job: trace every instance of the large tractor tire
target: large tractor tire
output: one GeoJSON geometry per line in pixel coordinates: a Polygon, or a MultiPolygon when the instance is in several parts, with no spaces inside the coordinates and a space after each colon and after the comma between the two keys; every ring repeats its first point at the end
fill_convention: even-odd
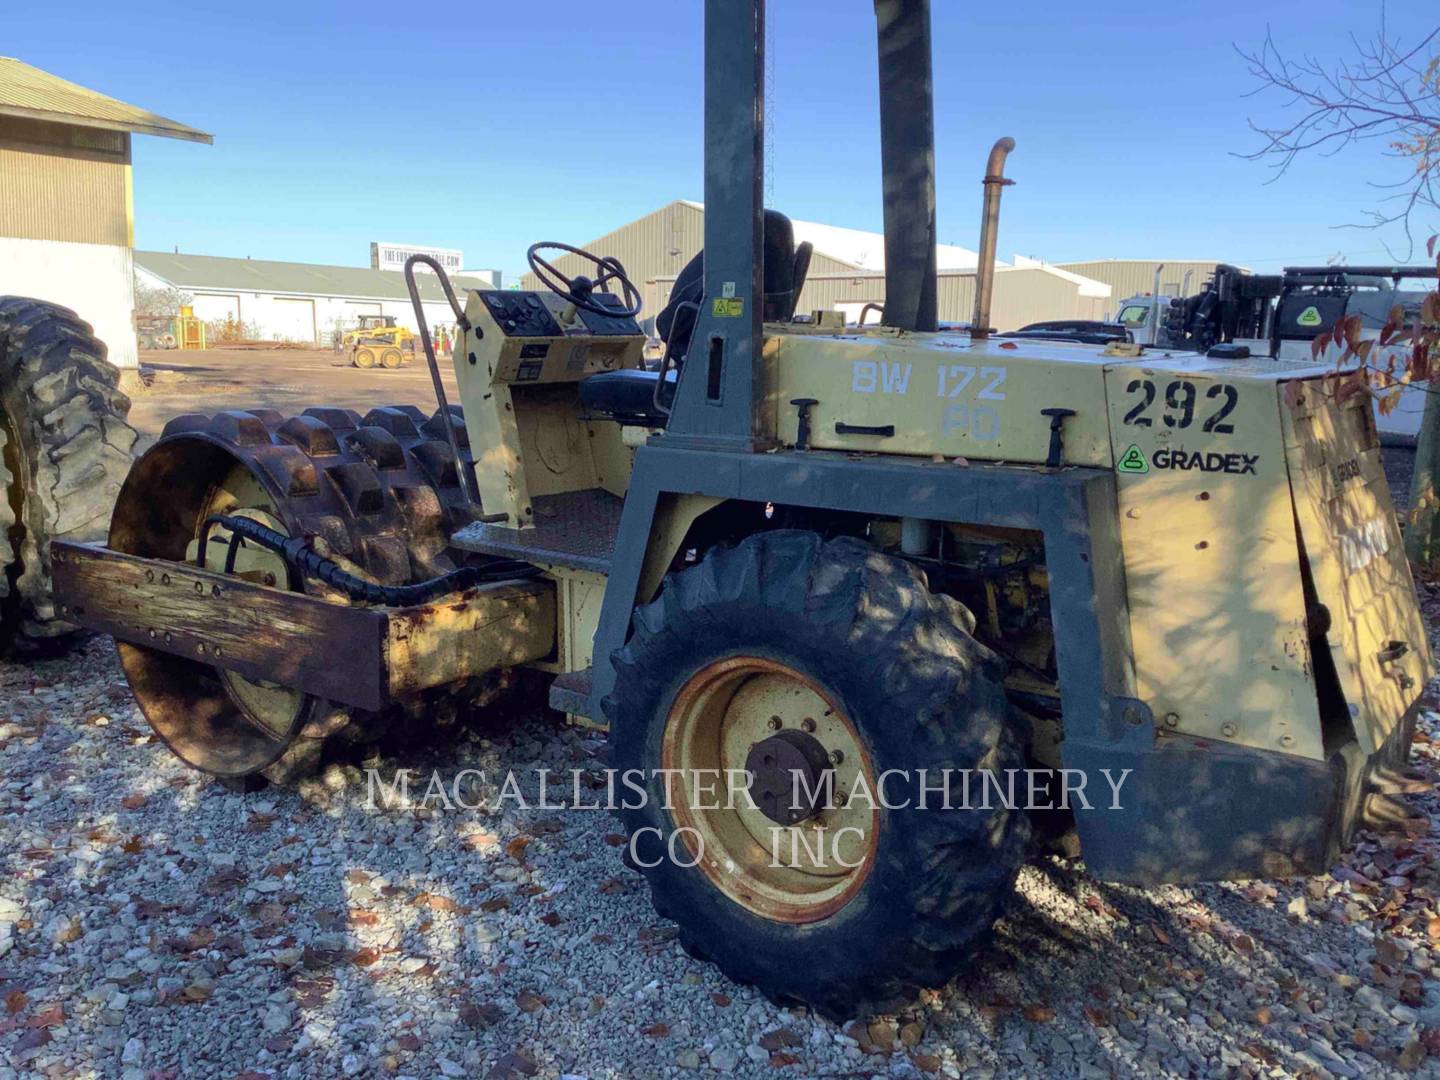
{"type": "Polygon", "coordinates": [[[949,810],[941,793],[921,791],[926,769],[932,789],[944,769],[1004,772],[1024,765],[1024,749],[1002,691],[1003,662],[970,635],[974,618],[952,598],[932,593],[921,570],[852,539],[824,541],[813,533],[787,530],[757,534],[667,578],[657,600],[636,612],[631,640],[615,654],[616,685],[602,705],[611,727],[614,768],[643,771],[647,798],[622,802],[621,814],[658,913],[676,922],[686,950],[781,1002],[802,1002],[835,1019],[890,1006],[922,987],[945,983],[989,933],[1012,892],[1030,830],[1026,814],[1000,806],[963,810],[958,770],[949,810]],[[805,799],[828,772],[837,795],[817,812],[805,799]],[[750,773],[752,805],[727,778],[750,773]],[[880,777],[889,769],[885,795],[893,810],[880,805],[880,777]],[[794,772],[807,777],[795,802],[794,772]]]}
{"type": "MultiPolygon", "coordinates": [[[[356,576],[380,585],[412,585],[456,570],[469,556],[449,546],[450,535],[471,518],[441,413],[429,417],[413,406],[375,408],[363,417],[348,409],[313,408],[289,419],[272,410],[183,415],[168,422],[159,440],[137,461],[119,496],[108,540],[112,549],[144,557],[196,563],[202,534],[206,536],[205,566],[262,584],[296,589],[340,603],[350,602],[312,579],[295,582],[278,555],[241,543],[230,559],[231,533],[204,523],[213,515],[248,517],[289,536],[313,537],[312,546],[356,576]]],[[[207,663],[119,642],[121,662],[141,709],[159,737],[187,764],[239,786],[262,779],[284,785],[301,779],[320,766],[331,744],[374,741],[408,718],[440,723],[493,689],[494,678],[477,679],[428,694],[394,711],[374,715],[267,682],[249,680],[207,663]]],[[[454,406],[450,416],[466,469],[474,469],[462,416],[454,406]]],[[[305,646],[346,661],[336,642],[312,641],[305,646]]]]}
{"type": "Polygon", "coordinates": [[[51,594],[50,541],[103,539],[114,502],[128,470],[137,433],[125,422],[131,402],[117,387],[120,372],[106,360],[106,347],[93,336],[92,327],[67,308],[33,299],[0,296],[0,651],[23,650],[63,639],[78,628],[57,617],[51,594]]]}

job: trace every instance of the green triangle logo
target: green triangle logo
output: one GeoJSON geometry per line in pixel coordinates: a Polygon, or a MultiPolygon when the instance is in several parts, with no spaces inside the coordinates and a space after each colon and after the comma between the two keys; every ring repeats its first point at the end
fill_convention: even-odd
{"type": "Polygon", "coordinates": [[[1297,318],[1297,324],[1306,327],[1314,327],[1322,324],[1322,317],[1317,307],[1312,305],[1306,308],[1297,318]]]}
{"type": "Polygon", "coordinates": [[[1143,454],[1137,444],[1131,444],[1120,459],[1117,465],[1117,469],[1122,472],[1133,473],[1148,473],[1149,466],[1143,454]]]}

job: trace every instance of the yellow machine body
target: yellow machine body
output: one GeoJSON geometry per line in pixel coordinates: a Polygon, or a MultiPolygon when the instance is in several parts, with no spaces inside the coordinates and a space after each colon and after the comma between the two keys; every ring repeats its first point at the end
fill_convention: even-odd
{"type": "MultiPolygon", "coordinates": [[[[794,399],[809,398],[809,449],[943,459],[955,468],[994,462],[1043,470],[1079,466],[1115,471],[1126,596],[1136,691],[1152,708],[1160,735],[1190,736],[1323,761],[1328,749],[1322,712],[1340,698],[1326,682],[1332,670],[1364,751],[1378,750],[1416,699],[1433,670],[1366,395],[1344,390],[1348,379],[1321,365],[1147,351],[1139,356],[1082,344],[994,339],[973,341],[964,333],[914,334],[880,329],[768,326],[761,371],[765,432],[777,448],[796,447],[801,425],[794,399]],[[1074,410],[1060,424],[1058,465],[1053,462],[1051,408],[1074,410]]],[[[533,294],[568,326],[558,340],[502,334],[479,292],[466,307],[475,328],[456,343],[455,362],[485,510],[517,529],[535,526],[533,496],[597,488],[623,495],[634,445],[650,433],[582,415],[575,386],[589,374],[639,365],[643,338],[594,338],[553,294],[533,294]]],[[[673,537],[647,563],[647,589],[653,589],[682,538],[673,537]]],[[[688,512],[676,507],[682,526],[715,504],[708,499],[688,512]]],[[[566,654],[571,664],[589,663],[589,647],[566,654]]],[[[593,600],[593,581],[577,593],[593,600]]]]}

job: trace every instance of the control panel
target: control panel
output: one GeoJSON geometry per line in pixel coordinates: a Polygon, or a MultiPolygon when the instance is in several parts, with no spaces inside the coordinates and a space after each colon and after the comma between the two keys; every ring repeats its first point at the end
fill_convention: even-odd
{"type": "MultiPolygon", "coordinates": [[[[605,315],[581,308],[547,291],[480,290],[471,292],[466,312],[473,330],[464,336],[456,356],[457,375],[463,381],[477,376],[486,382],[511,384],[574,381],[598,372],[639,365],[645,337],[634,317],[605,315]]],[[[598,304],[619,303],[607,294],[597,293],[594,298],[598,304]]]]}
{"type": "MultiPolygon", "coordinates": [[[[483,511],[488,522],[517,530],[535,526],[534,497],[595,489],[622,495],[629,476],[629,451],[617,423],[589,418],[579,399],[578,383],[591,375],[640,366],[646,337],[633,317],[591,312],[549,291],[474,290],[468,294],[465,311],[472,327],[458,338],[453,358],[483,511]]],[[[609,307],[619,303],[604,293],[595,293],[594,303],[609,307]]]]}

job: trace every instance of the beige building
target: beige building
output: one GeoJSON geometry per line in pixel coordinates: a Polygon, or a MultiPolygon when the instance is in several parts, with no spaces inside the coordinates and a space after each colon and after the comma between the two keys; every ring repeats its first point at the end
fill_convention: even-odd
{"type": "Polygon", "coordinates": [[[144,134],[210,143],[211,135],[79,86],[11,58],[0,56],[0,295],[24,295],[63,304],[92,324],[112,362],[123,369],[139,366],[133,315],[132,247],[133,243],[132,134],[144,134]]]}
{"type": "Polygon", "coordinates": [[[1155,293],[1157,270],[1159,274],[1159,295],[1175,297],[1194,295],[1211,278],[1217,265],[1217,261],[1177,260],[1169,261],[1130,259],[1106,259],[1056,264],[1059,268],[1110,285],[1113,302],[1106,313],[1108,318],[1118,313],[1118,306],[1125,298],[1155,293]]]}
{"type": "MultiPolygon", "coordinates": [[[[652,317],[664,306],[676,275],[703,248],[704,204],[687,200],[679,200],[580,246],[597,254],[618,257],[644,297],[643,317],[652,317]]],[[[814,249],[808,278],[817,285],[802,295],[799,311],[807,310],[810,295],[848,300],[860,296],[869,299],[877,287],[883,297],[884,243],[883,234],[794,219],[795,242],[810,242],[814,249]]],[[[977,252],[954,245],[937,246],[937,263],[942,274],[972,272],[978,264],[977,252]]],[[[582,261],[568,255],[553,261],[563,274],[587,273],[582,261]]],[[[535,289],[541,286],[532,273],[522,278],[522,288],[535,289]]],[[[942,318],[950,318],[942,302],[942,318]]]]}
{"type": "MultiPolygon", "coordinates": [[[[1107,259],[1053,264],[1017,256],[1009,266],[998,261],[991,324],[1001,330],[1015,329],[1036,321],[1063,319],[1113,320],[1124,298],[1155,291],[1158,278],[1161,295],[1182,296],[1198,293],[1218,264],[1212,260],[1107,259]]],[[[678,200],[580,246],[599,254],[618,257],[643,294],[643,317],[653,317],[665,304],[677,274],[703,246],[704,204],[678,200]]],[[[885,287],[883,234],[797,220],[793,222],[797,242],[809,241],[816,249],[798,311],[841,310],[854,320],[867,303],[883,304],[885,287]]],[[[972,316],[977,252],[953,245],[937,246],[939,309],[942,322],[968,323],[972,316]]],[[[554,262],[563,273],[588,273],[580,261],[569,255],[554,262]]],[[[538,280],[530,273],[521,280],[523,289],[540,288],[538,280]]]]}
{"type": "MultiPolygon", "coordinates": [[[[1109,287],[1052,266],[1038,264],[1031,266],[997,266],[990,323],[999,330],[1013,330],[1034,322],[1052,319],[1101,319],[1112,304],[1109,287]]],[[[849,322],[879,322],[879,314],[865,311],[867,304],[884,305],[886,283],[883,273],[867,272],[816,273],[812,267],[796,309],[799,313],[836,310],[844,312],[849,322]]],[[[969,323],[973,317],[976,271],[941,270],[937,276],[938,315],[943,323],[969,323]]],[[[675,277],[668,276],[647,282],[646,314],[652,314],[667,301],[675,277]],[[657,307],[649,307],[652,294],[657,307]]]]}

